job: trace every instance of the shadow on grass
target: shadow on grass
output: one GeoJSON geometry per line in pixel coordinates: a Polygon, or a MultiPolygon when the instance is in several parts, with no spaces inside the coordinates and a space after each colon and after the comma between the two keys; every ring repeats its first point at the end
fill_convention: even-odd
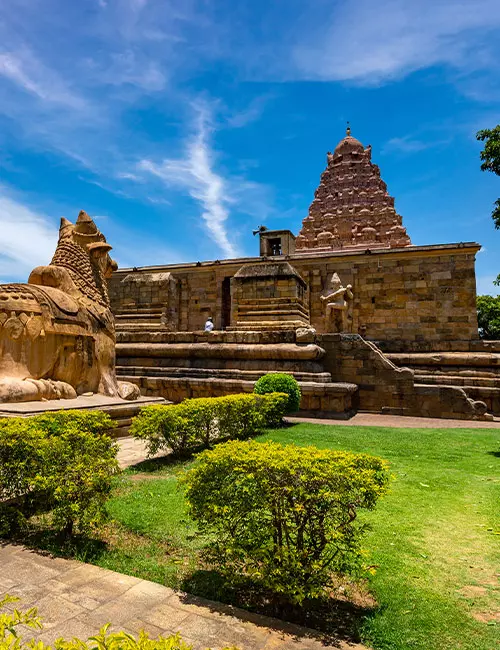
{"type": "Polygon", "coordinates": [[[107,546],[104,541],[82,535],[74,535],[68,538],[60,533],[50,529],[33,528],[20,532],[8,538],[0,538],[0,546],[15,545],[26,547],[33,552],[42,555],[48,555],[70,559],[75,559],[82,562],[93,563],[106,552],[107,546]]]}
{"type": "Polygon", "coordinates": [[[487,454],[495,457],[500,458],[500,450],[496,451],[488,451],[487,454]]]}
{"type": "Polygon", "coordinates": [[[125,471],[127,473],[153,473],[158,472],[166,468],[174,469],[179,466],[183,465],[187,462],[193,459],[192,454],[180,456],[170,453],[164,456],[154,458],[146,459],[135,464],[127,467],[125,471]]]}
{"type": "Polygon", "coordinates": [[[235,585],[227,582],[223,575],[214,570],[197,570],[185,578],[181,586],[185,593],[180,597],[183,603],[196,605],[207,608],[211,611],[229,615],[297,638],[314,638],[334,647],[343,642],[360,643],[359,630],[363,621],[377,609],[374,604],[356,604],[346,599],[332,597],[305,601],[301,606],[295,605],[269,592],[250,582],[235,585]]]}

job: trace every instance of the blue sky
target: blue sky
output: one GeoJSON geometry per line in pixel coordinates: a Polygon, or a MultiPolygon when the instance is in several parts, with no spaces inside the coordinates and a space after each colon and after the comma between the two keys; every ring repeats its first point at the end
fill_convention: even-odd
{"type": "Polygon", "coordinates": [[[353,135],[371,147],[414,244],[478,241],[485,247],[477,258],[478,292],[498,292],[491,282],[500,271],[500,233],[494,229],[489,213],[500,194],[500,178],[481,171],[475,131],[500,122],[500,0],[285,0],[181,0],[0,0],[0,281],[25,280],[32,267],[49,261],[56,241],[60,215],[74,220],[81,208],[92,214],[112,245],[120,266],[134,266],[257,254],[258,243],[250,232],[260,224],[299,231],[326,162],[326,151],[334,148],[350,120],[353,135]]]}

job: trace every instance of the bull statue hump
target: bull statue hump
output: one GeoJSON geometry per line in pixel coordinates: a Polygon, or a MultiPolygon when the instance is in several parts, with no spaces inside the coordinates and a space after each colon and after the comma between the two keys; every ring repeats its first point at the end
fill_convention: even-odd
{"type": "Polygon", "coordinates": [[[37,267],[31,273],[27,284],[0,284],[0,402],[19,402],[65,398],[70,399],[89,392],[127,399],[137,399],[140,390],[133,384],[117,381],[115,370],[115,328],[108,295],[107,280],[118,266],[109,255],[111,247],[90,217],[82,211],[74,225],[65,218],[61,219],[58,244],[50,265],[37,267]]]}

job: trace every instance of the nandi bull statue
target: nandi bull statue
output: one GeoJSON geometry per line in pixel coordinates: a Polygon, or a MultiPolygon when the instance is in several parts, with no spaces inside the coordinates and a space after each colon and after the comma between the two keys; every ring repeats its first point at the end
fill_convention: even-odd
{"type": "Polygon", "coordinates": [[[131,383],[117,381],[115,370],[115,334],[114,319],[111,311],[106,281],[118,266],[109,255],[111,247],[88,215],[82,211],[74,225],[63,217],[61,221],[58,244],[50,265],[37,267],[31,273],[27,284],[12,284],[0,285],[0,402],[21,402],[46,399],[73,398],[89,392],[135,400],[139,395],[139,389],[131,383]]]}

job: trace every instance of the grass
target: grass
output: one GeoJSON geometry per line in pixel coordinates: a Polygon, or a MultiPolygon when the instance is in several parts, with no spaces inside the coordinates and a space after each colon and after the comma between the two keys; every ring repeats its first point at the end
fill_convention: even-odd
{"type": "MultiPolygon", "coordinates": [[[[369,588],[378,605],[373,608],[336,606],[340,616],[328,621],[333,628],[345,617],[354,616],[362,640],[374,648],[384,650],[491,650],[500,646],[500,431],[491,429],[405,429],[299,424],[269,433],[257,439],[369,453],[389,459],[395,477],[389,494],[381,500],[374,511],[363,515],[372,527],[366,538],[367,558],[378,570],[369,580],[369,588]]],[[[229,598],[224,588],[203,565],[200,552],[211,541],[199,537],[187,514],[182,493],[177,484],[177,476],[188,464],[165,461],[148,461],[128,470],[118,480],[108,508],[114,522],[104,531],[102,540],[77,546],[77,555],[82,559],[112,569],[220,600],[229,598]]],[[[349,625],[342,638],[354,635],[349,625]]]]}

